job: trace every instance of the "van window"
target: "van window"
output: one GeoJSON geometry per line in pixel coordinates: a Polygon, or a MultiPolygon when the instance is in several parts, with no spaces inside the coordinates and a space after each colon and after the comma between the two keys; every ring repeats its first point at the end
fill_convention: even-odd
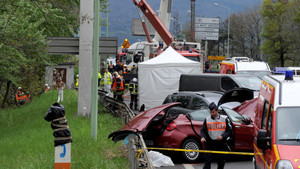
{"type": "Polygon", "coordinates": [[[235,83],[237,82],[234,82],[231,78],[227,77],[222,77],[221,80],[221,85],[222,89],[226,91],[230,90],[234,88],[236,88],[239,86],[235,83]]]}
{"type": "Polygon", "coordinates": [[[262,117],[261,129],[265,129],[267,120],[267,115],[269,104],[269,102],[267,101],[265,101],[263,110],[262,117]]]}
{"type": "Polygon", "coordinates": [[[282,108],[278,108],[276,112],[276,139],[281,143],[279,144],[299,145],[300,145],[300,141],[299,143],[300,137],[300,125],[299,121],[300,117],[300,107],[280,107],[282,108]]]}

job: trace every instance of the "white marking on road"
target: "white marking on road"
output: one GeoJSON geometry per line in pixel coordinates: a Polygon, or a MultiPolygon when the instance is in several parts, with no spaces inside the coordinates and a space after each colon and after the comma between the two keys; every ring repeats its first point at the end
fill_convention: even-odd
{"type": "Polygon", "coordinates": [[[187,169],[194,169],[194,167],[190,164],[183,164],[184,168],[187,169]]]}

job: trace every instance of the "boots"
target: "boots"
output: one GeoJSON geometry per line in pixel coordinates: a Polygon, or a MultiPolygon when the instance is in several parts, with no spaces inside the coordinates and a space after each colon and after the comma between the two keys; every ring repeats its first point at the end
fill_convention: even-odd
{"type": "Polygon", "coordinates": [[[130,109],[132,109],[133,105],[133,103],[130,103],[130,109]]]}

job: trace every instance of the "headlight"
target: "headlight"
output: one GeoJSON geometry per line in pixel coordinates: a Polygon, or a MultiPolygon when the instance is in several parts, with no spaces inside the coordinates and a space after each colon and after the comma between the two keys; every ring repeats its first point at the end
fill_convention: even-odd
{"type": "Polygon", "coordinates": [[[276,169],[293,169],[293,167],[290,161],[288,160],[279,160],[276,165],[276,169]]]}

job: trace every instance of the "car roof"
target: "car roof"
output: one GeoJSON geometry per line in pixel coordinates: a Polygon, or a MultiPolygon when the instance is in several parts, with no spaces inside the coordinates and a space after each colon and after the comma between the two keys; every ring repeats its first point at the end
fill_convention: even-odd
{"type": "Polygon", "coordinates": [[[194,96],[192,97],[199,96],[203,97],[209,102],[207,103],[215,102],[217,104],[220,99],[223,95],[224,94],[223,92],[213,91],[179,91],[178,93],[174,93],[171,95],[183,96],[181,95],[190,96],[194,96]]]}

